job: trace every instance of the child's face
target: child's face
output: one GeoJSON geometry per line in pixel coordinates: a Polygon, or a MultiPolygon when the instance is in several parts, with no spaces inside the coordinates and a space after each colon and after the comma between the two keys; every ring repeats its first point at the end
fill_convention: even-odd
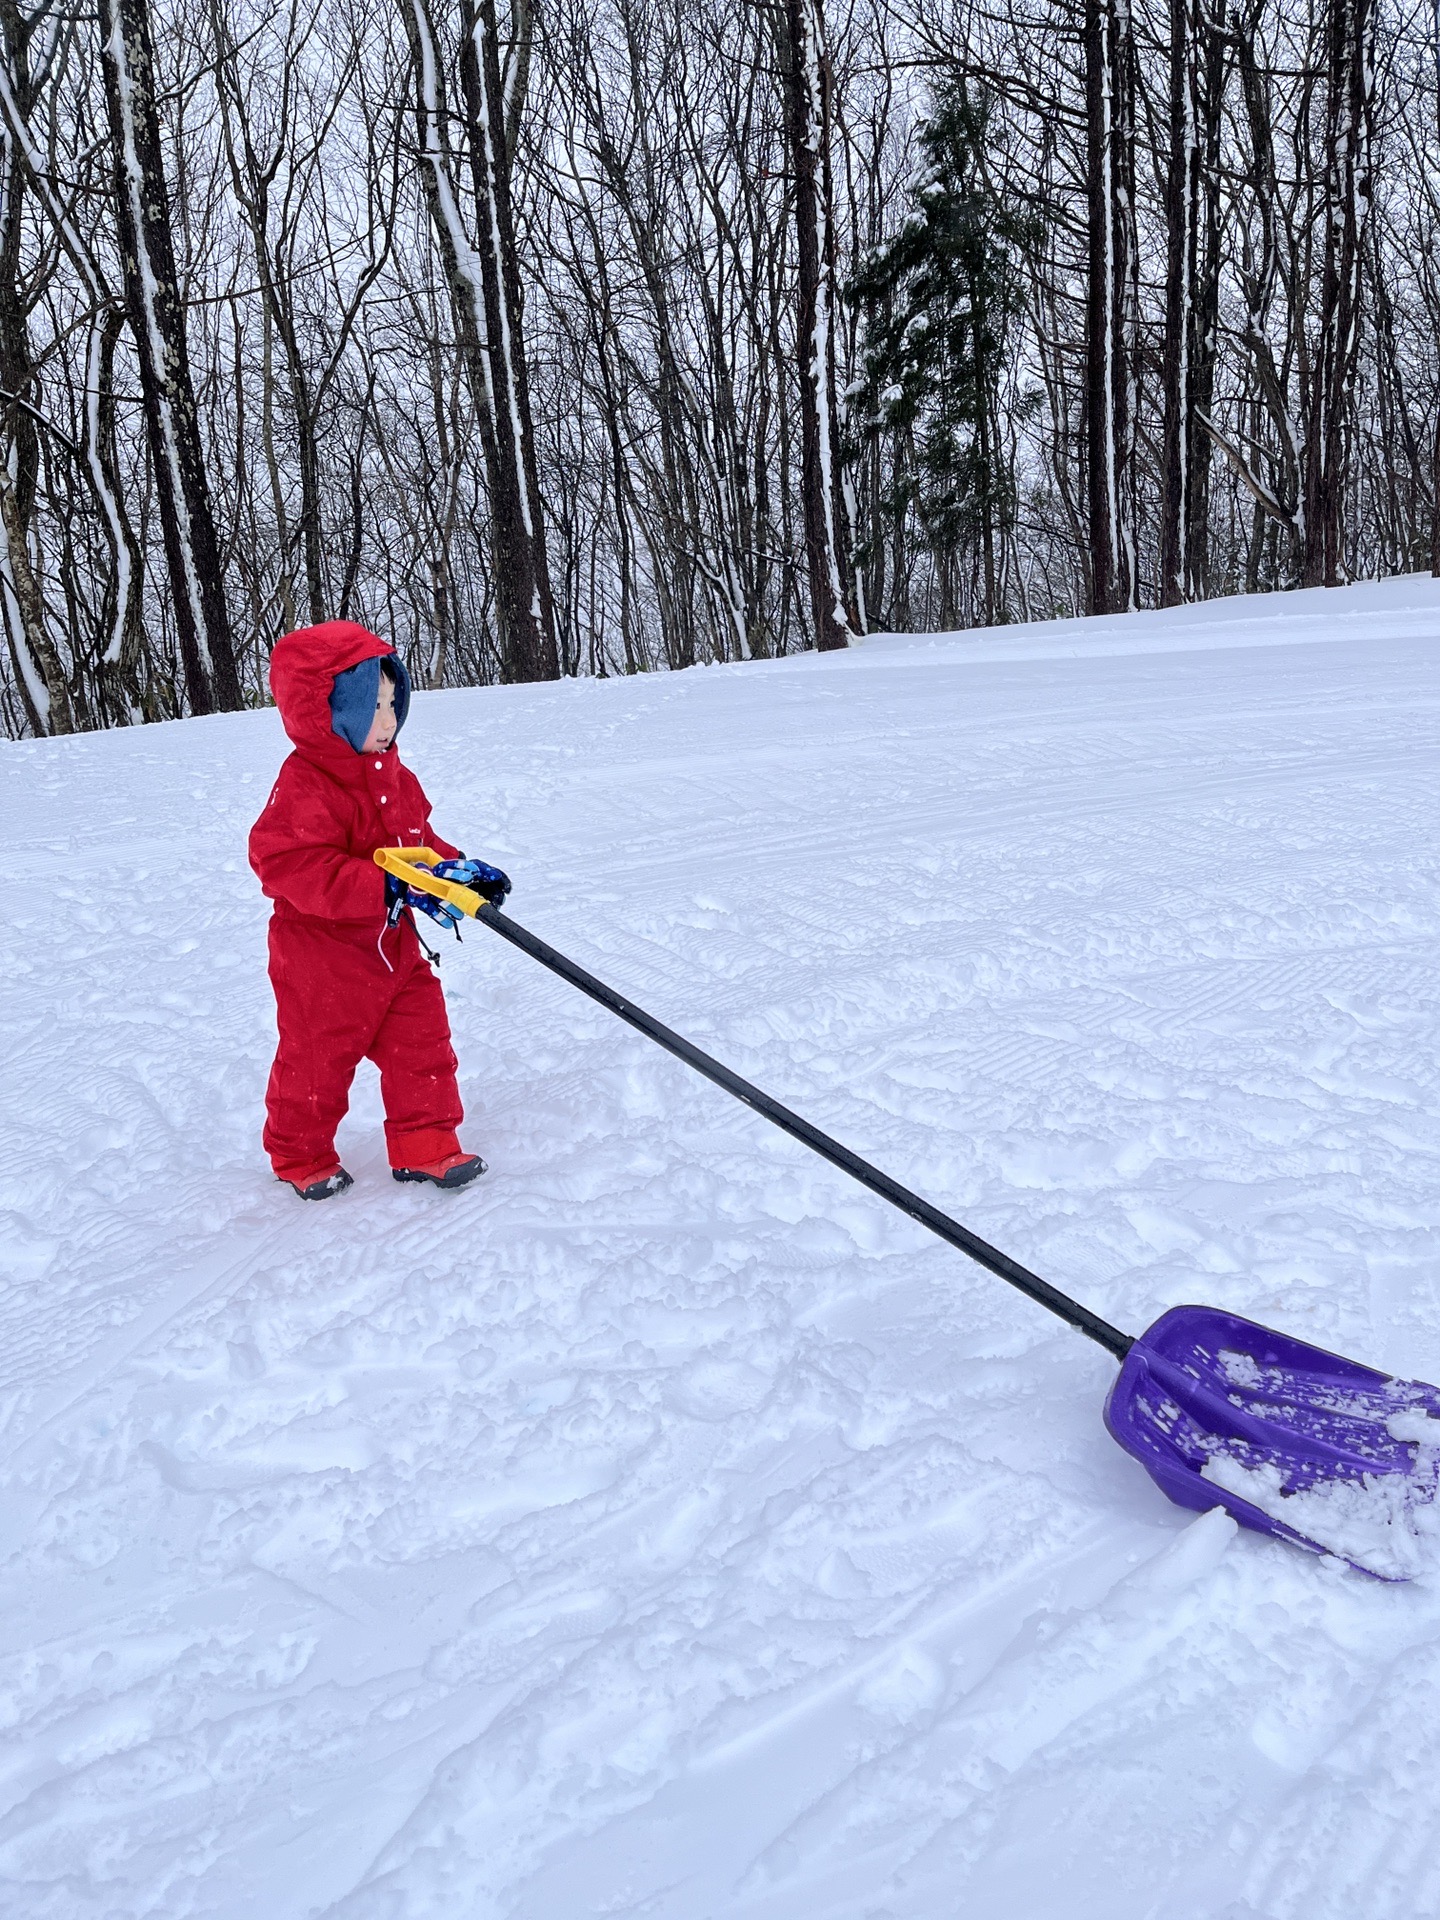
{"type": "Polygon", "coordinates": [[[395,685],[382,670],[374,717],[362,749],[363,754],[378,754],[387,751],[396,736],[395,685]]]}

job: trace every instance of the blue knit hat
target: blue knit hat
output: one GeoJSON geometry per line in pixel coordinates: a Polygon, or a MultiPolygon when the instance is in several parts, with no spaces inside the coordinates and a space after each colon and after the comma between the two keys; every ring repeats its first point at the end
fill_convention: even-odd
{"type": "Polygon", "coordinates": [[[329,701],[332,717],[332,731],[347,742],[357,753],[362,752],[374,718],[379,697],[382,658],[390,663],[395,675],[395,705],[397,734],[407,718],[411,689],[408,675],[400,656],[393,654],[374,656],[335,676],[329,701]]]}

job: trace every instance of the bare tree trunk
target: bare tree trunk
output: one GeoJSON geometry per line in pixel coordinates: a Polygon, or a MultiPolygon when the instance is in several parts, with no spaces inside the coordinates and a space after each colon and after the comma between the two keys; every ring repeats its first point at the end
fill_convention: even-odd
{"type": "MultiPolygon", "coordinates": [[[[37,733],[63,734],[75,730],[69,690],[30,563],[30,543],[39,459],[37,428],[32,412],[36,400],[35,373],[27,323],[27,301],[21,283],[27,173],[15,137],[8,129],[0,145],[0,499],[3,503],[5,621],[19,691],[30,728],[37,733]]],[[[29,52],[33,24],[22,20],[12,0],[0,4],[4,62],[19,113],[26,116],[33,107],[29,52]]]]}
{"type": "Polygon", "coordinates": [[[1161,487],[1160,603],[1168,608],[1191,598],[1195,588],[1188,564],[1193,507],[1195,441],[1194,396],[1198,229],[1201,207],[1201,160],[1197,67],[1204,22],[1195,0],[1170,0],[1169,97],[1169,151],[1165,190],[1167,241],[1166,301],[1162,375],[1164,404],[1161,487]]]}
{"type": "Polygon", "coordinates": [[[1163,412],[1161,476],[1160,599],[1164,607],[1203,597],[1207,591],[1209,494],[1212,442],[1200,423],[1212,410],[1217,339],[1220,265],[1219,147],[1223,81],[1223,44],[1204,0],[1170,0],[1169,89],[1169,144],[1163,197],[1168,241],[1162,366],[1163,412]]]}
{"type": "Polygon", "coordinates": [[[1189,476],[1187,521],[1184,534],[1187,595],[1201,601],[1210,593],[1210,532],[1213,441],[1200,423],[1212,414],[1219,347],[1220,288],[1222,265],[1221,144],[1226,68],[1226,44],[1211,14],[1201,6],[1196,9],[1197,54],[1196,63],[1199,150],[1198,215],[1192,322],[1188,338],[1192,358],[1189,379],[1189,476]]]}
{"type": "Polygon", "coordinates": [[[200,438],[172,240],[169,197],[162,164],[147,0],[101,0],[100,29],[106,100],[115,165],[115,199],[127,311],[136,344],[176,622],[191,710],[199,714],[243,706],[221,573],[220,554],[200,438]]]}
{"type": "Polygon", "coordinates": [[[1135,603],[1135,562],[1132,507],[1137,253],[1134,214],[1134,45],[1128,0],[1086,0],[1085,30],[1088,232],[1086,435],[1090,561],[1090,611],[1096,615],[1131,610],[1135,603]]]}
{"type": "Polygon", "coordinates": [[[491,509],[491,540],[502,679],[512,682],[558,677],[559,668],[542,534],[537,544],[532,450],[523,373],[523,338],[518,328],[518,280],[508,188],[510,164],[502,146],[505,117],[492,98],[487,70],[493,57],[498,94],[498,35],[491,38],[488,56],[474,39],[484,26],[465,5],[461,76],[481,232],[478,244],[471,242],[457,193],[438,41],[426,0],[401,0],[412,55],[425,192],[448,286],[463,366],[479,426],[491,509]]]}
{"type": "MultiPolygon", "coordinates": [[[[1246,311],[1242,340],[1249,355],[1252,390],[1247,434],[1226,436],[1215,426],[1208,406],[1197,400],[1197,418],[1213,446],[1220,450],[1259,511],[1285,531],[1287,585],[1299,574],[1305,549],[1304,432],[1291,401],[1291,377],[1306,364],[1305,303],[1308,274],[1298,258],[1293,211],[1282,192],[1274,139],[1276,119],[1273,76],[1258,47],[1257,26],[1265,0],[1250,0],[1246,10],[1233,16],[1229,33],[1236,55],[1250,152],[1238,174],[1253,201],[1252,221],[1258,232],[1241,227],[1238,274],[1246,311]],[[1271,316],[1277,293],[1284,300],[1283,329],[1278,358],[1271,336],[1271,316]],[[1261,447],[1260,424],[1268,417],[1273,445],[1261,447]]],[[[1275,535],[1256,521],[1247,547],[1246,591],[1257,591],[1263,553],[1279,548],[1275,535]]],[[[1213,387],[1213,360],[1205,380],[1213,387]]],[[[1218,239],[1213,270],[1218,276],[1218,239]]]]}
{"type": "MultiPolygon", "coordinates": [[[[477,212],[497,464],[491,489],[498,559],[504,553],[496,592],[502,611],[503,678],[516,682],[559,678],[560,669],[528,389],[521,290],[511,194],[511,151],[519,105],[505,97],[495,0],[479,0],[478,14],[462,0],[463,41],[460,63],[477,212]]],[[[515,50],[512,60],[529,59],[515,50]]]]}
{"type": "MultiPolygon", "coordinates": [[[[48,630],[46,612],[30,560],[27,518],[22,512],[18,490],[8,473],[0,473],[0,523],[3,527],[5,589],[15,602],[22,640],[42,678],[45,700],[44,712],[31,715],[37,731],[58,735],[75,731],[69,693],[58,651],[48,630]]],[[[33,683],[26,704],[35,697],[33,683]]]]}
{"type": "Polygon", "coordinates": [[[1370,120],[1374,65],[1374,0],[1330,0],[1327,28],[1327,102],[1324,162],[1325,245],[1318,337],[1312,370],[1305,467],[1306,512],[1303,584],[1333,586],[1346,579],[1344,538],[1348,424],[1359,338],[1362,232],[1372,192],[1369,170],[1370,120]]]}
{"type": "Polygon", "coordinates": [[[31,728],[35,733],[63,734],[75,731],[70,697],[59,652],[48,629],[46,611],[31,564],[26,516],[22,512],[17,489],[8,473],[0,471],[0,578],[5,596],[5,621],[22,698],[31,728]]]}
{"type": "Polygon", "coordinates": [[[109,306],[92,319],[86,366],[86,430],[84,453],[92,489],[101,508],[111,559],[111,573],[102,603],[101,679],[112,718],[133,721],[145,706],[138,674],[144,643],[141,594],[143,562],[140,546],[126,509],[115,460],[113,369],[114,353],[125,319],[123,309],[109,306]]]}
{"type": "MultiPolygon", "coordinates": [[[[459,356],[480,433],[485,471],[493,497],[498,460],[495,438],[495,409],[490,387],[482,269],[459,207],[450,134],[451,115],[442,81],[439,48],[426,0],[400,0],[411,51],[416,91],[417,126],[424,190],[449,294],[459,356]]],[[[492,524],[492,553],[497,579],[502,566],[492,524]]]]}
{"type": "Polygon", "coordinates": [[[794,185],[798,280],[797,345],[800,381],[802,438],[801,485],[807,565],[816,647],[824,651],[848,646],[859,620],[852,611],[844,544],[845,512],[840,479],[834,336],[835,263],[829,147],[831,78],[825,40],[822,0],[785,0],[782,31],[787,134],[794,185]]]}
{"type": "MultiPolygon", "coordinates": [[[[46,17],[43,10],[25,23],[11,0],[0,0],[6,35],[6,60],[0,67],[0,115],[4,124],[2,166],[13,158],[19,170],[3,195],[8,214],[18,215],[27,182],[48,216],[61,252],[69,261],[92,308],[83,379],[84,419],[81,447],[73,449],[82,461],[109,547],[111,568],[100,592],[99,628],[94,641],[102,718],[120,724],[159,716],[151,688],[142,691],[140,671],[145,649],[141,594],[143,564],[140,546],[125,506],[114,444],[113,355],[126,316],[123,305],[107,285],[90,245],[76,225],[64,194],[71,189],[64,166],[55,167],[54,118],[45,118],[52,146],[42,151],[28,123],[42,92],[30,78],[29,38],[46,17]]],[[[29,348],[20,307],[3,317],[8,340],[3,384],[18,397],[30,387],[29,348]],[[17,321],[22,329],[17,341],[12,328],[17,321]]],[[[33,457],[27,468],[22,443],[17,443],[17,507],[22,527],[29,522],[36,487],[33,457]]],[[[55,46],[42,50],[43,77],[53,85],[55,46]]],[[[45,677],[55,680],[61,669],[56,655],[45,677]]],[[[73,583],[66,581],[67,601],[74,603],[73,583]]],[[[33,423],[24,415],[33,453],[33,423]]],[[[43,612],[38,593],[29,603],[43,612]]]]}

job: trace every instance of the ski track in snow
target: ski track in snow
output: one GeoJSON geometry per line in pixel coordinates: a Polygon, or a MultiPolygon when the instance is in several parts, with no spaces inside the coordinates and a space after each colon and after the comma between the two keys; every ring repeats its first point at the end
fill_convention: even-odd
{"type": "MultiPolygon", "coordinates": [[[[334,1919],[954,1920],[1419,1920],[1440,1910],[1440,1577],[1392,1588],[1168,1503],[1101,1428],[1110,1360],[477,927],[443,961],[474,1145],[494,1164],[479,1188],[446,1196],[389,1182],[368,1067],[340,1141],[356,1190],[303,1208],[268,1177],[257,1133],[273,1033],[261,901],[243,847],[284,749],[273,711],[1,749],[7,1057],[0,1103],[0,1908],[10,1920],[334,1919]]],[[[1440,585],[1419,579],[1272,599],[612,683],[417,696],[404,743],[448,835],[513,872],[515,917],[1126,1328],[1203,1299],[1407,1375],[1438,1379],[1440,585]]]]}

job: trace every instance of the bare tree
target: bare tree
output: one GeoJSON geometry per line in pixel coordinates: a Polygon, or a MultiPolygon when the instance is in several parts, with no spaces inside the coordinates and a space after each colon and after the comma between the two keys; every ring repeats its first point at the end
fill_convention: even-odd
{"type": "Polygon", "coordinates": [[[830,150],[832,81],[822,0],[784,0],[779,22],[789,161],[793,184],[797,263],[796,346],[799,368],[802,456],[801,489],[815,646],[823,650],[847,646],[859,621],[853,611],[844,496],[842,487],[835,363],[836,256],[830,150]]]}
{"type": "Polygon", "coordinates": [[[1219,105],[1222,82],[1220,37],[1211,22],[1206,0],[1169,0],[1169,121],[1164,203],[1167,246],[1163,348],[1163,436],[1161,469],[1160,602],[1164,607],[1204,595],[1210,442],[1199,422],[1211,409],[1218,312],[1219,225],[1217,200],[1219,105]]]}
{"type": "MultiPolygon", "coordinates": [[[[221,129],[231,184],[248,233],[265,328],[279,341],[297,457],[300,511],[292,528],[282,496],[274,501],[283,549],[294,539],[302,560],[306,610],[312,624],[327,618],[331,604],[327,570],[321,462],[322,423],[332,388],[346,362],[354,328],[389,255],[398,189],[397,121],[367,81],[367,50],[356,37],[333,51],[316,48],[322,14],[315,3],[289,9],[278,36],[249,34],[243,59],[235,38],[233,9],[211,2],[210,15],[221,129]],[[367,133],[360,155],[345,151],[333,137],[342,109],[358,96],[367,133]],[[348,207],[327,177],[338,162],[364,189],[348,207]]],[[[285,624],[294,625],[295,605],[288,564],[279,581],[285,624]]]]}
{"type": "Polygon", "coordinates": [[[1315,353],[1310,374],[1305,467],[1306,510],[1303,582],[1307,585],[1337,585],[1347,576],[1343,548],[1347,439],[1360,325],[1360,279],[1365,220],[1372,189],[1369,168],[1371,101],[1375,54],[1373,0],[1329,0],[1326,39],[1326,112],[1324,130],[1324,225],[1323,276],[1315,353]]]}
{"type": "Polygon", "coordinates": [[[1135,604],[1136,562],[1132,513],[1137,253],[1134,201],[1135,52],[1129,0],[1086,0],[1085,29],[1088,227],[1089,239],[1087,318],[1086,441],[1092,613],[1125,611],[1135,604]]]}
{"type": "MultiPolygon", "coordinates": [[[[65,734],[75,726],[70,691],[58,648],[51,633],[32,551],[32,523],[40,453],[37,375],[26,314],[37,288],[27,281],[23,253],[27,173],[22,142],[8,123],[0,140],[0,539],[0,579],[3,583],[3,614],[16,688],[32,731],[65,734]]],[[[39,71],[32,70],[32,47],[45,22],[43,12],[26,20],[11,0],[0,6],[6,93],[22,126],[43,86],[47,56],[42,32],[39,71]]]]}
{"type": "Polygon", "coordinates": [[[488,476],[503,678],[518,681],[557,677],[559,666],[533,452],[510,181],[506,104],[500,73],[498,28],[492,4],[475,13],[462,4],[460,76],[479,239],[472,242],[461,209],[441,65],[441,48],[426,0],[405,0],[405,20],[411,46],[426,194],[445,269],[475,409],[479,419],[488,476]]]}
{"type": "Polygon", "coordinates": [[[100,19],[102,63],[114,159],[115,207],[127,311],[137,351],[177,627],[191,710],[197,713],[242,706],[206,466],[200,437],[172,236],[170,198],[162,163],[148,0],[102,0],[100,19]]]}

